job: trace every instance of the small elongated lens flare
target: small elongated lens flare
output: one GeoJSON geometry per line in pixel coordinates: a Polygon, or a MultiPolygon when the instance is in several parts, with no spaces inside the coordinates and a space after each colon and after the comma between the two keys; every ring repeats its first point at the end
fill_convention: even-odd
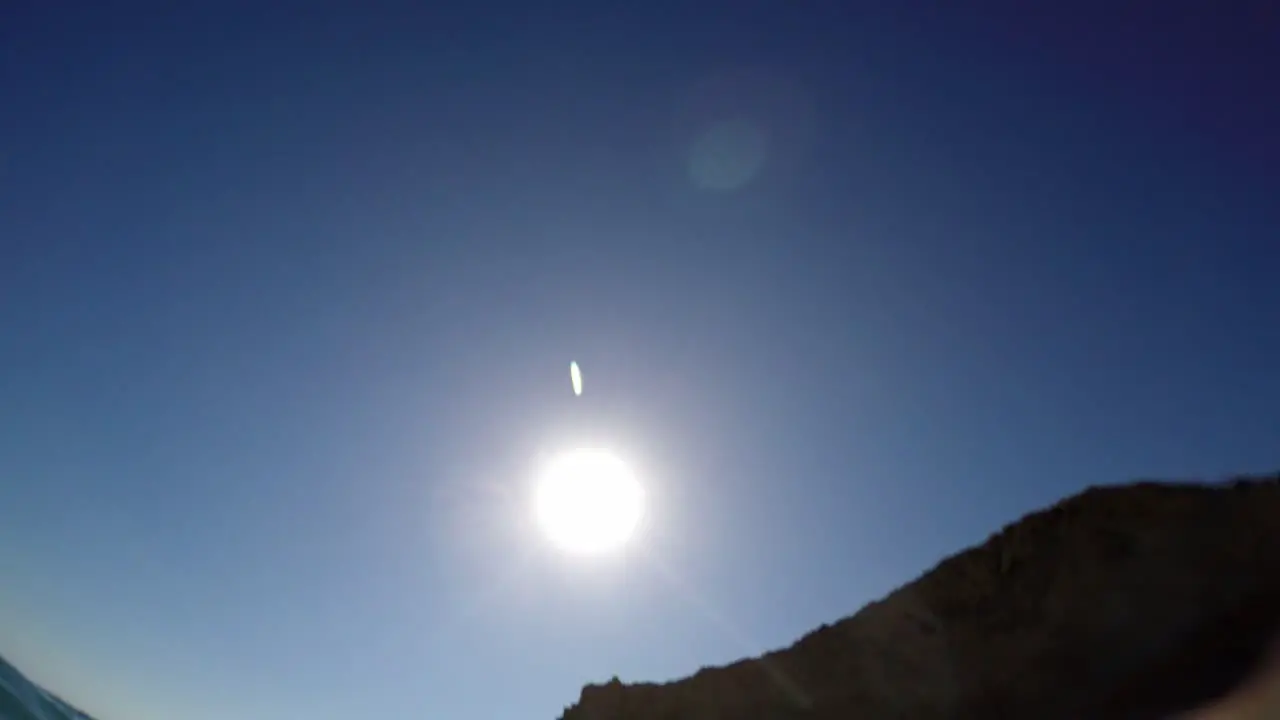
{"type": "Polygon", "coordinates": [[[577,363],[575,361],[570,364],[570,373],[573,389],[575,396],[580,396],[582,393],[582,379],[581,372],[577,363]]]}

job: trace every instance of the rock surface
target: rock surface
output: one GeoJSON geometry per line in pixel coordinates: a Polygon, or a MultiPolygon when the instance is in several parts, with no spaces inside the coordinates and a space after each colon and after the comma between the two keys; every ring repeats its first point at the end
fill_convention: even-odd
{"type": "Polygon", "coordinates": [[[983,719],[1003,718],[1153,720],[1198,706],[1225,693],[1249,673],[1280,626],[1280,476],[1198,485],[1145,482],[1124,486],[1092,488],[1005,528],[981,545],[952,556],[915,581],[833,625],[819,627],[788,648],[665,684],[590,684],[561,720],[983,719]]]}

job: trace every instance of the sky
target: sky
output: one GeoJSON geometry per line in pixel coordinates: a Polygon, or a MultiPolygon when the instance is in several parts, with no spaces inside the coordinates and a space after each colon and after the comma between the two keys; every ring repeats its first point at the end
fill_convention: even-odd
{"type": "Polygon", "coordinates": [[[665,680],[788,644],[811,628],[847,615],[1020,516],[1088,486],[1140,478],[1207,479],[1277,469],[1280,335],[1280,102],[1275,4],[1104,4],[771,2],[527,3],[335,2],[17,3],[0,7],[0,654],[102,720],[414,717],[553,720],[587,682],[665,680]],[[539,461],[568,447],[609,446],[634,465],[650,498],[643,534],[619,555],[587,561],[554,551],[531,525],[529,487],[539,461]],[[584,395],[570,391],[569,362],[582,366],[584,395]]]}

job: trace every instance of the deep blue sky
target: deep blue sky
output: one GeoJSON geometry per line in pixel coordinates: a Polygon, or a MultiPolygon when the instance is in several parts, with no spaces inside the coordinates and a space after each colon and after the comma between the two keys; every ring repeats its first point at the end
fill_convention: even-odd
{"type": "MultiPolygon", "coordinates": [[[[1091,10],[1086,3],[900,3],[804,2],[660,3],[19,3],[0,11],[0,653],[106,720],[416,717],[552,720],[588,680],[664,680],[776,646],[854,610],[1027,511],[1087,486],[1144,476],[1207,477],[1276,467],[1280,397],[1280,149],[1274,3],[1237,2],[1145,13],[1091,10]],[[610,442],[641,468],[653,502],[644,540],[613,561],[582,563],[556,555],[528,526],[527,484],[540,454],[585,442],[610,442]],[[736,188],[700,185],[707,134],[728,120],[767,136],[765,161],[736,188]],[[582,363],[588,392],[574,400],[566,376],[570,359],[582,363]]],[[[729,143],[722,170],[750,151],[729,143]]]]}

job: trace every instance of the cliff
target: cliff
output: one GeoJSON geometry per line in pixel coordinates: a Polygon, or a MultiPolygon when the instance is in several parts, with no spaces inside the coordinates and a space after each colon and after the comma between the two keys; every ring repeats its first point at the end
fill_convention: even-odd
{"type": "Polygon", "coordinates": [[[1195,707],[1226,692],[1251,670],[1280,626],[1280,476],[1209,485],[1144,483],[1090,489],[1009,526],[979,545],[946,559],[925,575],[847,618],[809,633],[788,648],[719,668],[705,668],[690,677],[668,684],[589,684],[561,720],[677,720],[992,719],[1000,718],[1152,720],[1195,707]]]}

